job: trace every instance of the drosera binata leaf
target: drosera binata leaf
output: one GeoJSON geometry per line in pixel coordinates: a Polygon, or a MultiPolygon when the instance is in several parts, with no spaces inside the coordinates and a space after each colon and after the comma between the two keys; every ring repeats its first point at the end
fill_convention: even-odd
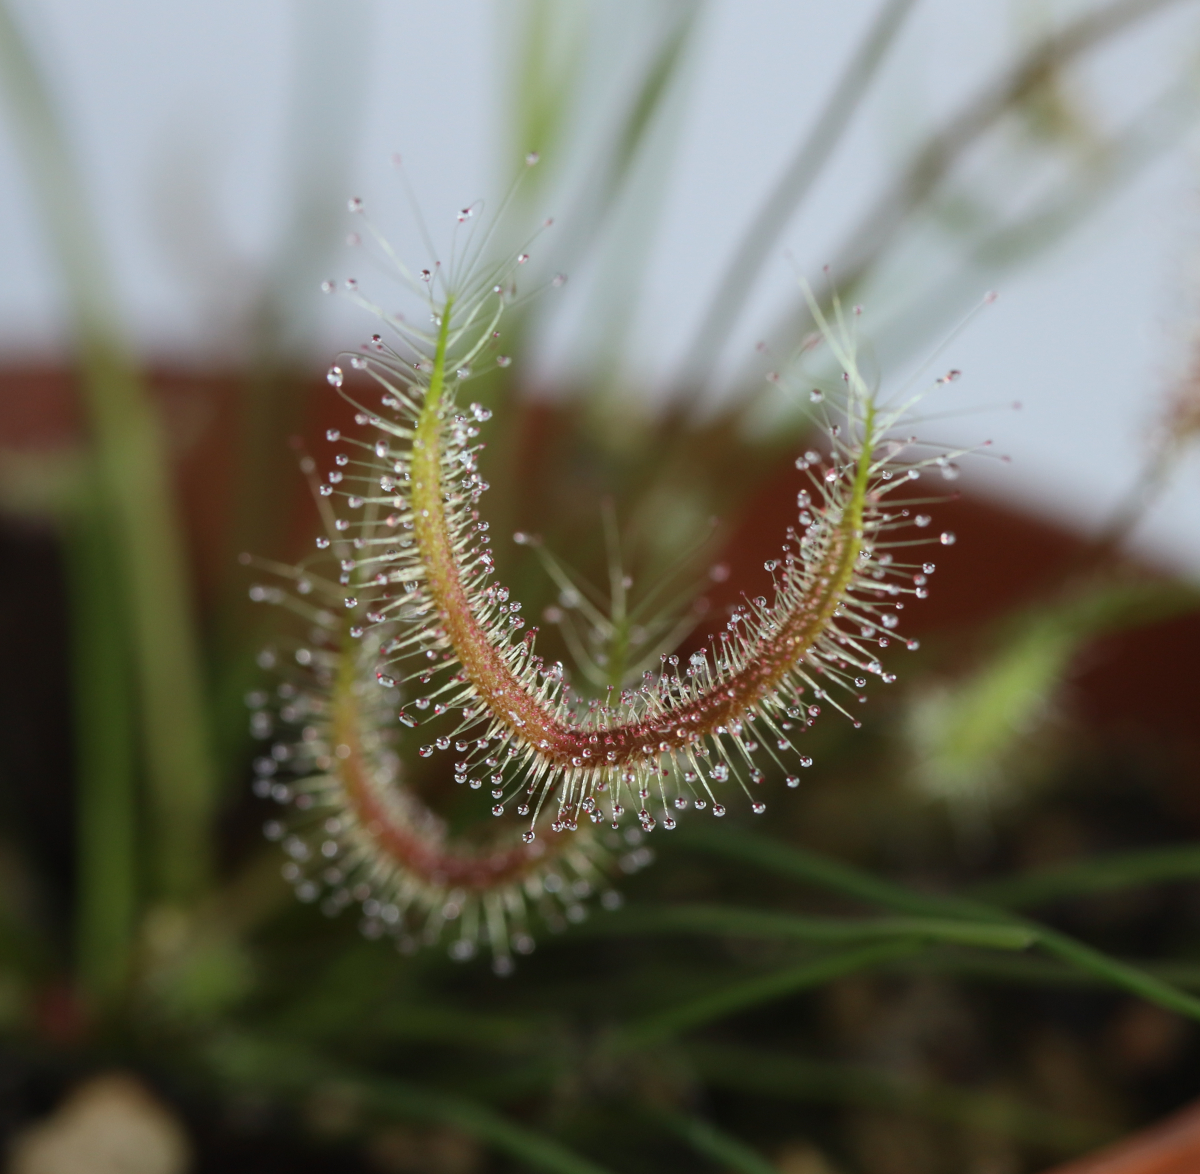
{"type": "Polygon", "coordinates": [[[306,811],[307,833],[273,820],[269,828],[291,857],[286,869],[300,896],[333,912],[359,902],[369,935],[393,934],[404,950],[452,933],[451,955],[465,960],[485,941],[501,974],[512,969],[512,953],[530,949],[529,913],[554,926],[586,917],[582,899],[599,890],[607,908],[620,903],[603,878],[615,862],[627,873],[649,862],[652,853],[634,841],[657,828],[672,830],[684,809],[723,816],[736,788],[759,815],[767,808],[758,788],[777,767],[792,787],[812,761],[797,742],[825,709],[850,714],[870,676],[895,680],[879,658],[897,635],[905,602],[924,597],[932,564],[907,561],[911,546],[939,541],[913,521],[902,490],[944,458],[897,432],[914,397],[883,403],[858,365],[857,315],[846,317],[835,296],[829,319],[813,307],[844,388],[821,405],[826,441],[795,461],[806,482],[779,557],[766,562],[775,591],[742,602],[722,629],[686,658],[664,651],[660,670],[591,700],[575,691],[565,666],[537,655],[536,633],[496,576],[491,534],[478,506],[488,487],[478,464],[489,410],[459,401],[463,384],[497,359],[497,323],[518,296],[515,282],[526,248],[490,263],[469,240],[423,280],[398,263],[398,276],[427,307],[429,328],[378,309],[352,284],[346,295],[379,315],[390,330],[329,369],[329,383],[357,409],[358,436],[331,432],[335,460],[322,481],[311,458],[304,465],[325,521],[316,556],[299,568],[258,565],[295,583],[295,592],[256,584],[254,597],[288,606],[309,621],[309,644],[291,651],[286,710],[300,734],[263,757],[258,792],[306,811]],[[437,717],[433,736],[414,733],[420,759],[454,750],[454,782],[490,792],[494,830],[455,837],[408,785],[398,741],[437,717]],[[378,409],[347,376],[347,368],[375,381],[378,409]]]}

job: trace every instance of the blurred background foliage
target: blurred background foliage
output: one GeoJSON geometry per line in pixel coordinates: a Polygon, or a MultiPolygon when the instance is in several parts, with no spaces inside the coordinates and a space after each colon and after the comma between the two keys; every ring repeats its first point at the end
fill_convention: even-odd
{"type": "MultiPolygon", "coordinates": [[[[240,550],[288,562],[309,548],[315,527],[293,451],[350,420],[298,347],[321,309],[316,290],[340,233],[340,118],[353,116],[354,86],[296,92],[289,125],[321,167],[295,166],[283,257],[246,310],[255,343],[236,370],[146,369],[129,348],[103,239],[66,130],[52,63],[36,62],[19,22],[0,5],[0,91],[65,291],[76,360],[69,371],[7,371],[12,400],[67,419],[54,446],[0,450],[3,829],[0,833],[0,1116],[16,1171],[48,1170],[46,1154],[96,1146],[96,1119],[140,1142],[162,1170],[283,1171],[775,1171],[781,1174],[1006,1174],[1040,1170],[1166,1113],[1200,1092],[1200,888],[1195,587],[1130,559],[1123,544],[1199,429],[1200,379],[1140,392],[1161,426],[1134,494],[1097,534],[1070,534],[953,490],[932,512],[960,541],[938,552],[932,594],[905,626],[923,648],[902,658],[900,683],[873,696],[862,731],[828,717],[808,735],[817,764],[796,792],[772,778],[770,814],[619,843],[626,907],[549,934],[509,980],[431,949],[411,958],[294,899],[259,831],[273,805],[251,795],[246,695],[275,688],[254,657],[284,621],[250,605],[240,550]]],[[[669,633],[683,647],[769,581],[762,568],[791,518],[809,417],[766,376],[813,328],[799,298],[764,326],[764,345],[720,388],[716,360],[796,212],[825,173],[914,4],[883,2],[823,106],[786,117],[800,133],[792,159],[743,235],[668,396],[653,401],[628,362],[628,340],[685,113],[701,4],[655,0],[627,26],[600,5],[526,0],[502,8],[503,171],[541,154],[501,224],[502,248],[525,237],[551,207],[559,223],[537,243],[531,285],[587,268],[586,302],[567,329],[570,377],[552,398],[531,386],[528,362],[554,310],[554,290],[521,304],[504,327],[512,365],[477,380],[475,396],[496,410],[484,463],[493,533],[537,532],[562,565],[497,540],[501,577],[542,621],[544,650],[612,674],[615,648],[629,665],[669,633]],[[614,552],[633,585],[597,611],[571,583],[608,584],[614,552]],[[583,80],[611,74],[598,104],[583,80]]],[[[889,367],[923,356],[998,276],[1044,253],[1196,124],[1195,71],[1160,78],[1158,94],[1125,126],[1105,126],[1075,85],[1079,64],[1178,2],[1118,0],[1027,23],[1025,41],[951,118],[904,145],[877,197],[831,259],[842,297],[867,303],[870,338],[889,367]]],[[[363,14],[354,6],[297,6],[300,76],[363,14]]],[[[437,807],[447,780],[414,760],[410,782],[437,807]]]]}

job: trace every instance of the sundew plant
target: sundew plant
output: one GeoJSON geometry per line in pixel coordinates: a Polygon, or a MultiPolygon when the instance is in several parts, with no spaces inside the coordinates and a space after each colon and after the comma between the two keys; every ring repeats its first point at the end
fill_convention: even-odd
{"type": "MultiPolygon", "coordinates": [[[[437,940],[446,922],[458,923],[450,954],[464,960],[486,939],[499,974],[512,971],[511,950],[530,950],[529,904],[580,918],[579,897],[606,884],[605,851],[586,825],[672,830],[684,809],[725,816],[727,801],[764,813],[763,780],[775,765],[794,789],[812,760],[801,739],[824,707],[854,724],[869,676],[891,683],[880,649],[918,643],[896,636],[904,604],[923,596],[935,565],[920,555],[954,535],[928,536],[921,472],[955,470],[944,453],[929,454],[905,429],[915,398],[882,401],[859,367],[858,306],[848,317],[835,294],[828,316],[805,287],[820,336],[840,370],[841,394],[805,393],[821,409],[823,450],[807,449],[794,463],[806,476],[778,557],[767,561],[774,595],[742,599],[719,634],[683,658],[672,645],[661,650],[658,665],[589,697],[572,685],[578,674],[537,654],[537,631],[496,576],[490,525],[479,508],[488,485],[480,471],[481,435],[492,412],[459,397],[482,366],[510,361],[498,352],[506,304],[517,298],[516,276],[528,252],[489,264],[486,230],[415,276],[371,230],[423,311],[418,324],[367,301],[352,278],[345,290],[385,324],[346,364],[374,382],[351,391],[339,365],[327,377],[354,405],[362,435],[327,435],[341,450],[316,490],[325,532],[315,540],[320,554],[284,572],[292,589],[252,587],[252,597],[287,604],[310,624],[310,640],[284,659],[296,664],[284,712],[300,736],[263,759],[261,790],[301,809],[284,840],[287,876],[301,897],[334,912],[360,901],[368,934],[437,940]],[[489,791],[500,828],[484,836],[448,838],[442,822],[406,787],[402,754],[420,737],[419,756],[453,752],[453,783],[489,791]],[[281,762],[293,778],[277,782],[281,762]]],[[[285,836],[281,822],[269,822],[269,837],[285,836]]],[[[518,531],[515,542],[535,545],[538,539],[518,531]]]]}
{"type": "MultiPolygon", "coordinates": [[[[810,109],[766,112],[798,139],[734,243],[688,242],[717,276],[690,343],[655,385],[634,344],[672,195],[671,161],[694,113],[707,6],[669,1],[498,4],[497,205],[434,213],[417,249],[392,250],[395,181],[416,210],[404,168],[347,206],[347,152],[367,114],[328,68],[362,49],[350,5],[296,4],[295,130],[279,257],[244,278],[245,331],[190,368],[153,370],[129,343],[74,143],[68,87],[0,0],[0,89],[64,291],[74,369],[11,373],[23,413],[79,395],[79,424],[55,450],[0,450],[0,637],[10,670],[0,684],[0,1053],[14,1166],[85,1124],[102,1093],[142,1122],[175,1118],[174,1146],[200,1170],[599,1174],[958,1174],[1039,1174],[1194,1097],[1200,1053],[1194,709],[1197,590],[1184,577],[1146,568],[1126,547],[1150,504],[1186,471],[1198,435],[1194,333],[1131,488],[1095,533],[1067,533],[976,495],[991,420],[952,327],[999,330],[984,293],[1051,248],[1198,123],[1193,59],[1109,110],[1084,63],[1189,0],[1104,0],[1042,25],[928,126],[871,160],[879,188],[847,193],[840,167],[882,90],[930,73],[914,0],[881,0],[827,94],[810,109]],[[304,348],[324,310],[351,303],[365,343],[340,357],[304,348]],[[823,188],[845,194],[845,236],[826,243],[811,199],[823,188]]],[[[190,256],[207,221],[184,202],[190,256]]],[[[386,150],[416,141],[403,109],[386,150]]],[[[228,276],[196,304],[229,300],[228,276]]],[[[811,34],[793,56],[828,55],[811,34]]]]}

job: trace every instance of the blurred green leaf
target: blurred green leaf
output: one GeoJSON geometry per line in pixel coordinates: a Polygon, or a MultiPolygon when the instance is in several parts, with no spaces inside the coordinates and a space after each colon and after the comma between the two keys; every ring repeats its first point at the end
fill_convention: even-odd
{"type": "Polygon", "coordinates": [[[917,759],[917,781],[922,790],[964,808],[987,804],[1002,796],[1001,787],[1016,768],[1016,759],[1028,750],[1030,740],[1053,712],[1052,703],[1081,647],[1101,635],[1167,619],[1200,607],[1200,594],[1194,588],[1169,582],[1107,582],[1102,580],[1072,589],[1057,603],[1037,606],[1009,621],[994,653],[970,674],[951,683],[936,683],[917,692],[908,714],[908,731],[917,759]]]}
{"type": "Polygon", "coordinates": [[[805,917],[760,910],[710,906],[682,906],[634,907],[594,924],[585,932],[614,933],[714,933],[737,937],[785,938],[811,942],[836,943],[900,937],[1000,949],[1023,950],[1036,940],[1036,934],[1021,926],[933,918],[851,919],[805,917]]]}
{"type": "Polygon", "coordinates": [[[705,1079],[719,1086],[776,1098],[833,1103],[852,1103],[913,1112],[934,1118],[1047,1146],[1060,1153],[1073,1153],[1110,1139],[1115,1131],[1106,1123],[1067,1118],[998,1093],[902,1078],[863,1066],[825,1062],[766,1050],[725,1044],[688,1043],[687,1055],[698,1065],[705,1079]]]}
{"type": "Polygon", "coordinates": [[[819,855],[731,830],[726,831],[690,833],[689,842],[708,851],[734,856],[766,868],[874,904],[918,914],[972,916],[987,922],[1009,922],[1035,931],[1037,944],[1059,958],[1166,1009],[1200,1020],[1200,1000],[1141,970],[1048,927],[1007,915],[1004,911],[968,899],[920,894],[819,855]]]}
{"type": "MultiPolygon", "coordinates": [[[[835,253],[829,269],[836,275],[839,293],[847,301],[860,296],[862,284],[880,265],[915,215],[929,206],[958,162],[1000,121],[1043,87],[1047,75],[1065,68],[1124,31],[1182,0],[1114,0],[1079,14],[1037,42],[1013,64],[988,80],[915,150],[905,166],[845,237],[846,245],[835,253]]],[[[798,298],[766,334],[769,354],[790,356],[814,326],[803,300],[798,298]]],[[[747,420],[762,416],[772,395],[761,388],[761,362],[756,359],[744,377],[745,397],[742,410],[747,420]]],[[[927,340],[933,322],[927,318],[922,335],[927,340]]]]}
{"type": "Polygon", "coordinates": [[[408,1119],[435,1121],[453,1126],[531,1168],[555,1174],[606,1174],[605,1169],[551,1138],[519,1124],[483,1104],[425,1086],[335,1070],[302,1049],[251,1036],[230,1034],[213,1041],[208,1050],[209,1060],[224,1077],[249,1086],[310,1090],[319,1082],[336,1083],[360,1103],[365,1111],[377,1120],[408,1119]]]}
{"type": "MultiPolygon", "coordinates": [[[[50,92],[7,6],[0,2],[0,83],[48,239],[60,268],[74,320],[90,433],[100,490],[97,508],[109,521],[106,538],[114,543],[125,617],[132,633],[140,728],[155,820],[155,882],[161,891],[180,899],[196,896],[209,869],[209,823],[215,786],[204,712],[204,693],[183,540],[159,421],[131,358],[123,348],[98,230],[50,92]]],[[[85,745],[78,749],[85,758],[93,751],[85,745]]]]}
{"type": "Polygon", "coordinates": [[[741,1174],[778,1174],[777,1168],[740,1140],[725,1133],[707,1121],[682,1114],[659,1112],[654,1115],[654,1119],[679,1136],[698,1152],[741,1174]]]}
{"type": "Polygon", "coordinates": [[[840,76],[834,90],[774,188],[738,242],[688,351],[687,367],[680,382],[686,387],[706,385],[723,344],[727,339],[777,238],[797,211],[850,124],[913,5],[913,0],[885,0],[840,76]]]}
{"type": "Polygon", "coordinates": [[[63,521],[72,629],[73,706],[75,711],[77,812],[76,823],[79,904],[76,913],[76,964],[83,987],[98,1004],[111,1001],[122,992],[129,974],[138,908],[136,758],[136,731],[131,719],[135,711],[132,666],[129,662],[128,625],[111,518],[96,506],[101,499],[93,481],[93,493],[83,493],[63,521]]]}
{"type": "Polygon", "coordinates": [[[972,888],[971,895],[983,901],[1010,908],[1017,908],[1086,895],[1179,880],[1200,879],[1200,845],[1187,844],[1120,854],[1112,854],[1042,869],[1029,873],[985,882],[972,888]]]}
{"type": "Polygon", "coordinates": [[[714,992],[651,1014],[622,1028],[614,1035],[610,1047],[618,1052],[651,1046],[688,1030],[761,1004],[817,987],[844,975],[876,967],[891,960],[924,949],[924,942],[910,940],[875,944],[825,956],[764,975],[730,984],[714,992]]]}

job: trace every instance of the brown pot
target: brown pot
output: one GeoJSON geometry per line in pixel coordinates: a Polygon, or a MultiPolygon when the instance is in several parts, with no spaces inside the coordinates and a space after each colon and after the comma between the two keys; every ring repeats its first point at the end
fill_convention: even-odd
{"type": "Polygon", "coordinates": [[[1055,1167],[1045,1174],[1200,1174],[1200,1100],[1163,1121],[1089,1156],[1055,1167]]]}

